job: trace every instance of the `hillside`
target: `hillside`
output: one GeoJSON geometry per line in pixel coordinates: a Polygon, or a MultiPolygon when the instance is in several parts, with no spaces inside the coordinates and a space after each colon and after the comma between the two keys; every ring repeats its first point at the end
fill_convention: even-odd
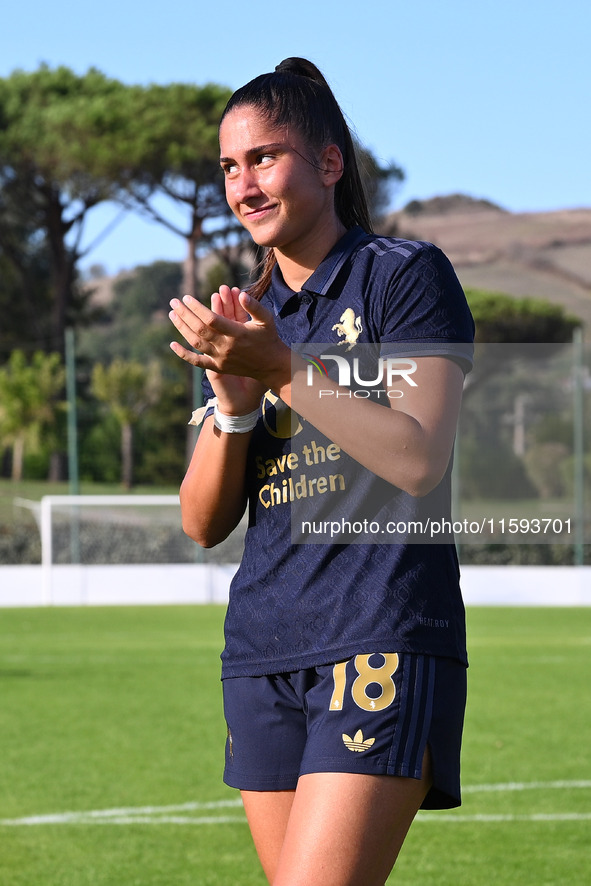
{"type": "Polygon", "coordinates": [[[564,210],[540,213],[510,213],[487,201],[473,200],[460,194],[421,202],[414,201],[402,210],[389,216],[379,232],[434,242],[440,246],[450,258],[464,287],[502,291],[517,296],[530,296],[543,298],[561,305],[569,312],[582,318],[586,324],[591,324],[591,209],[564,210]]]}

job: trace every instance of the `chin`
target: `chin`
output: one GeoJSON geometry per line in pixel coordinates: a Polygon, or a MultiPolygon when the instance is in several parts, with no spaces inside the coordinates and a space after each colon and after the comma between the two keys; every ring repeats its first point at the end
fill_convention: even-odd
{"type": "Polygon", "coordinates": [[[254,230],[249,230],[252,239],[257,246],[268,248],[272,248],[280,245],[280,238],[270,233],[254,230]]]}

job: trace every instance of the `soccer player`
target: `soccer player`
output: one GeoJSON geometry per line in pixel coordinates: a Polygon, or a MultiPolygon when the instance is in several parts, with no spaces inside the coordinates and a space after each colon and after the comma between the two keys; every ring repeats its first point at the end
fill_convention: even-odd
{"type": "Polygon", "coordinates": [[[242,87],[230,98],[220,125],[221,162],[229,207],[266,255],[260,277],[247,293],[224,285],[212,297],[211,310],[189,297],[171,302],[171,320],[190,347],[174,341],[170,347],[183,359],[206,370],[204,423],[181,490],[183,527],[201,546],[212,547],[232,532],[248,505],[249,523],[242,561],[231,586],[221,666],[227,727],[225,782],[240,790],[256,849],[270,884],[285,886],[383,886],[418,809],[460,805],[459,760],[466,687],[465,627],[455,546],[451,543],[413,543],[405,536],[389,544],[381,520],[394,513],[410,523],[432,505],[449,507],[451,455],[465,372],[470,369],[473,325],[463,292],[446,257],[433,245],[373,235],[349,129],[325,78],[311,62],[293,57],[242,87]],[[315,362],[298,353],[297,343],[331,342],[334,356],[352,359],[371,343],[406,358],[406,378],[384,373],[381,396],[354,397],[341,380],[308,370],[315,362]],[[296,504],[314,515],[362,516],[373,505],[371,527],[316,544],[292,542],[290,514],[296,504]]]}

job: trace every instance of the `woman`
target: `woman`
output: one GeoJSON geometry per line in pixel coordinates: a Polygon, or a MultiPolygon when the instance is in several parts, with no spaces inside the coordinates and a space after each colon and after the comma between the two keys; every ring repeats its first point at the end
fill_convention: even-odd
{"type": "Polygon", "coordinates": [[[469,367],[473,324],[461,289],[446,258],[432,245],[373,236],[350,134],[331,90],[315,65],[296,57],[241,88],[231,97],[220,124],[221,161],[229,206],[257,244],[268,249],[262,275],[248,294],[225,286],[212,296],[211,311],[190,297],[171,301],[171,320],[192,349],[173,341],[171,348],[185,361],[207,370],[205,421],[180,493],[184,530],[203,546],[216,545],[237,525],[248,502],[249,524],[242,562],[231,586],[222,674],[228,735],[224,781],[240,789],[255,845],[269,882],[279,886],[380,886],[386,880],[417,810],[459,805],[459,754],[465,695],[466,650],[455,546],[414,543],[405,535],[385,544],[382,519],[395,515],[396,525],[449,502],[450,462],[464,376],[469,367]],[[325,373],[313,372],[315,357],[298,355],[297,343],[322,342],[322,363],[337,366],[379,341],[384,384],[359,397],[325,373]],[[372,516],[371,524],[317,544],[292,544],[290,511],[300,505],[306,515],[372,516]]]}

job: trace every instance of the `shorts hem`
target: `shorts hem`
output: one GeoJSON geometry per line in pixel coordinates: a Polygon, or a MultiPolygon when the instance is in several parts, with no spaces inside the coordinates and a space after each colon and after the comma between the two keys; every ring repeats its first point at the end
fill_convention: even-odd
{"type": "MultiPolygon", "coordinates": [[[[311,767],[295,775],[284,775],[276,777],[254,777],[250,775],[235,773],[228,775],[224,772],[223,781],[228,787],[242,791],[269,792],[295,790],[300,776],[315,774],[334,772],[376,776],[411,778],[419,780],[422,774],[408,775],[398,772],[387,771],[382,767],[373,769],[357,770],[350,766],[345,765],[339,766],[327,766],[311,767]]],[[[452,792],[436,785],[432,785],[421,806],[422,810],[442,810],[461,807],[461,797],[459,793],[452,792]]]]}
{"type": "Polygon", "coordinates": [[[269,792],[291,790],[296,790],[299,774],[291,775],[285,775],[274,777],[260,777],[249,775],[243,775],[234,772],[230,775],[224,773],[223,778],[223,782],[230,787],[242,791],[252,791],[269,792]]]}

